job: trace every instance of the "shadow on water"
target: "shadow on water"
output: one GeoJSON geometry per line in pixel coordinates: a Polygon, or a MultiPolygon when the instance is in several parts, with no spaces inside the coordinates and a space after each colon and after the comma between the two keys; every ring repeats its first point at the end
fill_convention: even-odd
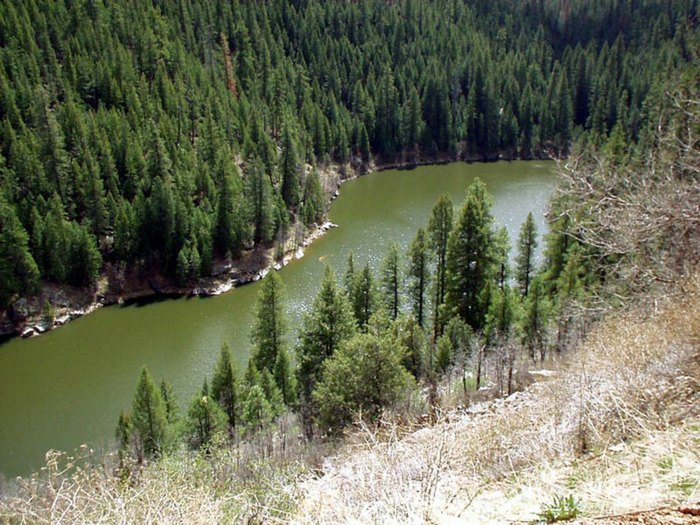
{"type": "Polygon", "coordinates": [[[122,308],[132,307],[133,306],[139,308],[183,297],[183,294],[176,294],[174,293],[170,294],[160,293],[162,294],[157,294],[125,300],[120,306],[122,308]]]}

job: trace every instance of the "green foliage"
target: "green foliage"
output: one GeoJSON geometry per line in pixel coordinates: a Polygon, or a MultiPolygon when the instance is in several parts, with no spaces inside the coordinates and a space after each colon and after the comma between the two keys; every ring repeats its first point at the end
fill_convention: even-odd
{"type": "Polygon", "coordinates": [[[177,421],[178,417],[178,408],[177,403],[172,385],[163,378],[160,385],[160,391],[163,401],[165,409],[167,422],[171,425],[177,421]]]}
{"type": "Polygon", "coordinates": [[[272,421],[274,414],[273,408],[267,399],[261,386],[256,384],[251,387],[248,391],[243,406],[243,421],[247,429],[251,431],[260,430],[272,421]]]}
{"type": "Polygon", "coordinates": [[[30,252],[28,235],[13,210],[4,200],[0,198],[0,262],[0,306],[7,306],[17,294],[25,294],[35,289],[39,275],[39,271],[36,263],[30,252]]]}
{"type": "Polygon", "coordinates": [[[408,253],[408,266],[407,270],[408,290],[408,294],[412,312],[418,323],[423,328],[425,320],[427,307],[427,291],[430,278],[427,241],[424,228],[420,228],[410,246],[408,253]]]}
{"type": "Polygon", "coordinates": [[[283,403],[289,407],[295,407],[297,402],[297,387],[296,378],[293,372],[287,351],[282,347],[277,355],[273,372],[273,376],[282,398],[283,403]]]}
{"type": "Polygon", "coordinates": [[[132,404],[132,413],[133,434],[136,440],[137,455],[139,460],[157,458],[162,452],[165,444],[168,423],[166,409],[160,390],[156,386],[148,369],[145,366],[142,370],[141,375],[132,404]]]}
{"type": "Polygon", "coordinates": [[[250,336],[254,346],[253,354],[256,366],[259,371],[266,370],[271,372],[274,368],[279,353],[284,347],[284,340],[287,324],[283,309],[284,293],[283,283],[276,271],[270,271],[263,280],[255,308],[255,322],[250,336]]]}
{"type": "Polygon", "coordinates": [[[313,169],[306,177],[304,185],[303,198],[303,202],[301,210],[302,221],[307,225],[316,224],[320,223],[326,211],[326,199],[321,184],[319,175],[317,170],[313,169]]]}
{"type": "Polygon", "coordinates": [[[351,307],[345,294],[336,284],[334,275],[330,268],[326,268],[319,292],[315,300],[311,311],[303,320],[298,349],[298,364],[297,375],[306,434],[310,435],[312,418],[316,408],[312,394],[321,376],[322,364],[335,353],[343,342],[351,338],[357,330],[351,307]]]}
{"type": "Polygon", "coordinates": [[[219,360],[215,369],[211,385],[211,398],[216,401],[223,410],[226,415],[228,424],[234,431],[239,421],[241,398],[239,383],[236,370],[232,361],[230,351],[227,344],[225,342],[222,346],[219,360]]]}
{"type": "Polygon", "coordinates": [[[227,422],[227,416],[215,401],[210,397],[208,387],[205,380],[202,390],[195,395],[188,410],[186,435],[189,445],[194,449],[201,449],[208,450],[216,437],[225,431],[227,422]]]}
{"type": "Polygon", "coordinates": [[[446,277],[447,307],[452,314],[458,316],[476,330],[483,328],[490,301],[490,287],[494,274],[496,260],[494,246],[493,219],[491,212],[491,199],[484,184],[480,179],[476,179],[469,188],[458,218],[449,237],[446,258],[446,277]]]}
{"type": "Polygon", "coordinates": [[[313,396],[319,408],[318,423],[329,432],[337,432],[352,422],[353,416],[360,415],[371,420],[377,418],[385,408],[397,402],[413,383],[411,376],[402,364],[402,354],[400,346],[394,345],[389,338],[370,334],[359,334],[349,340],[324,364],[322,380],[315,388],[313,396]]]}
{"type": "Polygon", "coordinates": [[[377,307],[375,284],[369,265],[366,265],[362,271],[355,277],[355,281],[353,287],[352,304],[356,321],[361,330],[367,331],[367,324],[377,307]]]}
{"type": "Polygon", "coordinates": [[[523,314],[520,321],[520,330],[522,334],[522,342],[528,350],[531,359],[535,359],[539,355],[540,359],[544,361],[545,351],[546,333],[549,317],[551,313],[551,304],[545,292],[545,286],[541,276],[537,276],[532,282],[528,296],[525,301],[523,307],[523,314]]]}
{"type": "Polygon", "coordinates": [[[529,292],[532,279],[535,272],[535,254],[538,244],[536,226],[531,211],[525,221],[521,226],[517,245],[518,251],[516,258],[516,268],[515,277],[520,291],[523,296],[527,296],[529,292]]]}
{"type": "Polygon", "coordinates": [[[453,363],[454,350],[451,339],[444,333],[438,340],[437,349],[434,368],[437,373],[442,373],[448,370],[449,366],[453,363]]]}
{"type": "Polygon", "coordinates": [[[502,289],[499,288],[495,289],[490,300],[489,309],[487,314],[484,332],[487,340],[491,344],[499,342],[507,342],[514,335],[517,328],[516,320],[519,318],[520,304],[515,292],[507,285],[502,289]]]}
{"type": "Polygon", "coordinates": [[[394,320],[398,317],[401,304],[400,295],[401,278],[398,247],[396,243],[391,243],[383,261],[381,270],[380,287],[382,302],[390,316],[394,320]]]}
{"type": "Polygon", "coordinates": [[[539,514],[540,520],[546,523],[552,523],[572,520],[578,517],[581,513],[580,504],[572,495],[567,496],[555,495],[550,503],[543,505],[539,514]]]}
{"type": "Polygon", "coordinates": [[[448,242],[453,226],[453,204],[447,195],[442,195],[436,202],[432,210],[428,226],[429,245],[435,259],[435,279],[434,283],[435,293],[435,298],[433,306],[434,312],[434,327],[436,336],[441,333],[442,323],[439,317],[440,307],[444,304],[447,284],[447,258],[448,242]]]}
{"type": "MultiPolygon", "coordinates": [[[[285,231],[289,221],[319,222],[325,206],[314,170],[306,174],[305,164],[337,162],[365,170],[371,159],[408,161],[459,155],[491,158],[497,155],[530,157],[567,151],[573,138],[588,133],[594,143],[608,142],[611,155],[622,158],[621,145],[640,137],[643,109],[656,81],[692,59],[688,22],[696,15],[695,2],[640,1],[632,13],[627,2],[572,3],[563,19],[557,2],[468,2],[408,0],[393,2],[324,2],[312,0],[291,6],[286,0],[273,0],[264,4],[216,0],[210,3],[92,2],[75,6],[62,1],[43,3],[5,0],[0,8],[0,167],[4,196],[30,238],[29,250],[43,279],[85,285],[93,278],[97,260],[79,226],[104,250],[102,257],[129,264],[155,264],[169,275],[186,279],[198,252],[201,275],[210,274],[213,256],[236,255],[254,243],[266,244],[285,231]],[[77,251],[91,256],[84,268],[78,268],[77,251]],[[189,241],[189,253],[179,254],[189,241]]],[[[436,313],[444,300],[444,259],[436,268],[436,313]]],[[[0,274],[11,275],[14,258],[0,258],[0,274]]]]}
{"type": "Polygon", "coordinates": [[[392,339],[394,343],[403,349],[404,354],[402,362],[404,366],[416,379],[420,379],[431,364],[427,358],[427,344],[424,331],[413,317],[401,318],[395,321],[392,326],[392,339]]]}

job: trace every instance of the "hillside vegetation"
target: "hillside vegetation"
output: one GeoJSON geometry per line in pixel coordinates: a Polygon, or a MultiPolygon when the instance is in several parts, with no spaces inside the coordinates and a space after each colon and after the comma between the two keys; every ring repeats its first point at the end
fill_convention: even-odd
{"type": "Polygon", "coordinates": [[[636,138],[643,127],[644,107],[656,80],[690,59],[697,1],[660,2],[656,0],[585,2],[415,0],[346,2],[303,1],[111,2],[4,0],[0,6],[0,249],[0,307],[8,307],[18,297],[35,291],[40,279],[90,288],[108,263],[116,287],[127,273],[164,274],[184,286],[212,273],[216,258],[234,257],[254,245],[284,244],[291,224],[316,224],[324,214],[326,204],[317,169],[333,162],[344,172],[365,170],[373,157],[380,165],[438,158],[529,158],[567,151],[571,140],[586,130],[599,143],[618,123],[625,138],[636,138]]]}
{"type": "MultiPolygon", "coordinates": [[[[274,271],[263,280],[255,310],[252,355],[243,374],[237,371],[225,344],[216,368],[182,413],[166,380],[158,386],[146,367],[141,373],[130,412],[119,415],[113,453],[95,459],[87,449],[72,457],[50,451],[44,471],[0,486],[0,519],[9,522],[107,522],[398,523],[523,522],[606,518],[607,522],[696,522],[700,504],[700,140],[700,70],[695,33],[667,45],[687,53],[668,78],[657,78],[649,87],[638,128],[630,127],[631,113],[602,130],[584,126],[560,145],[568,154],[559,161],[561,180],[549,209],[544,263],[538,266],[532,256],[539,240],[531,215],[522,225],[513,262],[506,229],[496,229],[485,184],[476,179],[458,209],[443,195],[405,254],[388,245],[379,273],[355,266],[351,253],[342,276],[327,268],[312,308],[304,316],[296,343],[290,343],[284,311],[284,283],[274,271]]],[[[479,24],[507,8],[519,10],[520,20],[504,18],[502,26],[525,23],[536,12],[563,50],[587,37],[606,45],[609,28],[579,32],[566,22],[573,13],[587,21],[585,3],[445,3],[436,23],[473,12],[479,24]]],[[[409,1],[383,4],[302,3],[280,9],[308,16],[331,9],[373,13],[378,21],[406,10],[403,22],[376,27],[399,28],[415,14],[429,15],[433,4],[409,1]]],[[[602,2],[591,21],[624,15],[625,2],[602,2]]],[[[629,42],[642,19],[630,13],[629,42]]],[[[641,2],[634,14],[646,13],[658,4],[641,2]]],[[[677,2],[671,9],[690,8],[692,2],[677,2]]],[[[323,31],[338,21],[328,14],[323,31]]]]}

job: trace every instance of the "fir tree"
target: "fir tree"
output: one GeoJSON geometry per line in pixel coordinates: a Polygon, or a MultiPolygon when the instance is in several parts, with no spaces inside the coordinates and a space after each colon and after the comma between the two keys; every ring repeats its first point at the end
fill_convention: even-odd
{"type": "Polygon", "coordinates": [[[255,309],[255,322],[251,333],[251,337],[254,347],[253,357],[258,371],[265,370],[272,371],[279,353],[284,346],[284,337],[286,330],[286,319],[283,311],[284,291],[281,279],[276,271],[270,271],[263,280],[255,309]]]}
{"type": "Polygon", "coordinates": [[[376,308],[375,299],[375,285],[369,265],[366,265],[361,273],[357,275],[354,285],[352,303],[356,321],[361,330],[366,331],[368,322],[376,308]]]}
{"type": "Polygon", "coordinates": [[[398,317],[400,308],[400,283],[401,281],[399,265],[399,255],[397,243],[391,243],[382,265],[381,274],[380,286],[383,302],[392,320],[394,320],[398,317]]]}
{"type": "Polygon", "coordinates": [[[18,294],[23,294],[33,291],[36,287],[39,276],[39,271],[36,263],[29,250],[29,238],[13,209],[0,197],[0,262],[0,305],[5,306],[18,294]]]}
{"type": "Polygon", "coordinates": [[[453,207],[448,195],[442,195],[433,207],[428,227],[429,241],[430,247],[435,259],[435,280],[434,284],[435,292],[435,300],[433,305],[434,313],[433,323],[435,336],[439,335],[442,330],[442,324],[440,320],[439,311],[445,300],[447,281],[447,271],[446,267],[447,263],[447,257],[448,241],[453,225],[453,207]]]}
{"type": "Polygon", "coordinates": [[[282,182],[281,191],[282,198],[289,209],[295,210],[299,204],[300,198],[300,188],[298,159],[295,142],[290,129],[289,125],[285,125],[282,135],[282,156],[280,160],[281,178],[282,182]]]}
{"type": "Polygon", "coordinates": [[[494,255],[491,207],[491,200],[484,184],[477,178],[469,189],[458,218],[450,235],[447,250],[446,265],[447,283],[447,306],[453,314],[458,316],[477,331],[483,327],[489,303],[489,287],[494,271],[494,255]]]}
{"type": "Polygon", "coordinates": [[[298,367],[297,372],[305,434],[310,436],[312,419],[316,409],[311,394],[320,378],[323,362],[337,351],[341,343],[351,338],[356,333],[356,326],[351,307],[346,296],[337,286],[332,271],[327,266],[322,282],[311,311],[303,320],[298,349],[298,367]]]}
{"type": "Polygon", "coordinates": [[[426,238],[424,229],[420,228],[411,244],[408,254],[409,263],[407,271],[408,287],[408,293],[412,311],[420,327],[424,327],[424,323],[427,309],[427,299],[426,294],[430,277],[429,270],[428,251],[426,238]]]}
{"type": "Polygon", "coordinates": [[[151,459],[157,457],[162,453],[165,442],[168,422],[164,403],[160,391],[156,386],[148,369],[143,367],[132,405],[132,418],[134,433],[137,443],[138,458],[141,463],[145,459],[151,459]]]}
{"type": "Polygon", "coordinates": [[[230,351],[228,346],[225,342],[222,346],[220,356],[212,379],[211,396],[219,405],[223,410],[226,415],[229,427],[233,430],[237,427],[240,410],[240,399],[239,386],[237,374],[232,361],[230,351]]]}
{"type": "Polygon", "coordinates": [[[194,449],[203,449],[208,452],[217,434],[221,433],[225,430],[227,416],[213,399],[209,395],[209,391],[206,380],[205,381],[201,391],[196,394],[193,399],[188,410],[187,427],[187,433],[189,445],[194,449]]]}
{"type": "Polygon", "coordinates": [[[534,272],[534,262],[537,245],[537,235],[535,222],[531,212],[530,212],[521,227],[518,242],[518,253],[516,259],[516,272],[515,276],[520,291],[523,296],[527,296],[529,292],[531,282],[534,272]]]}

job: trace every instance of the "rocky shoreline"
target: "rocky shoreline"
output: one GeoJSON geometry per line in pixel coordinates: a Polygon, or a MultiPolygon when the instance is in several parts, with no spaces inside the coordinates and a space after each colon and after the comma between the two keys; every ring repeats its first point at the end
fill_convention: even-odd
{"type": "MultiPolygon", "coordinates": [[[[308,232],[299,246],[295,243],[286,249],[282,258],[276,261],[273,256],[275,248],[257,247],[244,253],[240,258],[234,261],[215,260],[212,276],[199,279],[194,285],[182,287],[155,272],[147,277],[130,274],[123,269],[108,267],[94,290],[90,290],[45,283],[37,296],[20,298],[8,310],[0,311],[0,337],[8,338],[15,336],[26,338],[42,334],[92,312],[101,307],[163,296],[216,296],[238,287],[261,279],[271,270],[279,270],[293,260],[303,257],[305,248],[337,225],[327,221],[308,232]]],[[[411,169],[419,166],[455,162],[490,162],[502,160],[515,160],[519,158],[514,152],[502,152],[488,157],[481,156],[448,155],[431,158],[419,158],[389,161],[372,161],[368,166],[355,162],[347,166],[332,166],[323,171],[329,202],[338,197],[341,184],[362,175],[390,169],[411,169]]],[[[550,159],[549,155],[537,154],[535,160],[550,159]]]]}
{"type": "Polygon", "coordinates": [[[114,288],[114,279],[105,275],[95,290],[91,292],[72,287],[46,284],[36,296],[21,298],[13,304],[11,311],[5,311],[0,314],[0,336],[7,337],[18,336],[25,338],[37,336],[63,325],[70,321],[93,312],[101,307],[146,299],[159,296],[198,296],[202,297],[217,296],[233,289],[262,279],[270,270],[279,270],[294,260],[302,258],[307,247],[337,225],[328,220],[312,229],[296,249],[288,249],[280,260],[275,260],[272,256],[274,248],[257,248],[249,251],[233,263],[222,260],[216,262],[213,276],[199,279],[194,285],[185,287],[177,286],[169,280],[157,277],[146,279],[131,278],[128,283],[114,288]]]}

